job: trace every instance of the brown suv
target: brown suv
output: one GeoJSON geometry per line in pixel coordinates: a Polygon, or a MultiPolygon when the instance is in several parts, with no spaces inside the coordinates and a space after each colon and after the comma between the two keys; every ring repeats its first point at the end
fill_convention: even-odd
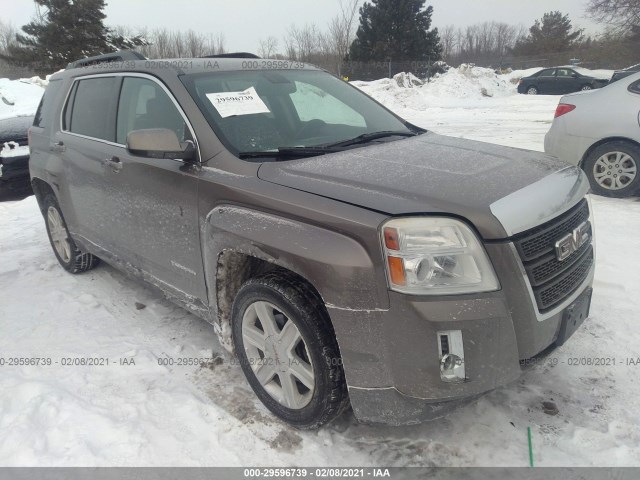
{"type": "Polygon", "coordinates": [[[391,424],[411,423],[439,416],[454,406],[518,378],[523,362],[566,340],[588,315],[594,267],[587,182],[581,171],[542,154],[436,135],[409,124],[357,89],[319,69],[301,63],[250,58],[216,58],[150,61],[127,52],[83,61],[52,77],[31,130],[31,177],[56,257],[68,272],[79,273],[94,267],[101,259],[160,288],[166,296],[213,324],[223,346],[236,355],[252,388],[264,404],[279,417],[300,428],[314,428],[334,418],[350,404],[358,420],[391,424]]]}

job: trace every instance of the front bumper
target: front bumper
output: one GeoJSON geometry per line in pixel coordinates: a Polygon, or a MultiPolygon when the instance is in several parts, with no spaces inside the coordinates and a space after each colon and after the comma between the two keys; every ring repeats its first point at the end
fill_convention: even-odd
{"type": "Polygon", "coordinates": [[[383,311],[358,311],[336,308],[330,310],[344,365],[353,410],[359,421],[394,425],[409,424],[437,418],[487,392],[516,380],[522,372],[520,362],[533,357],[553,345],[559,334],[564,309],[579,294],[591,287],[593,276],[592,270],[587,281],[552,314],[541,318],[528,291],[527,279],[523,276],[511,242],[486,244],[487,251],[500,277],[502,290],[485,294],[435,297],[416,297],[390,292],[390,309],[383,311]],[[446,383],[440,377],[440,358],[437,331],[461,330],[464,343],[466,379],[463,383],[446,383]]]}

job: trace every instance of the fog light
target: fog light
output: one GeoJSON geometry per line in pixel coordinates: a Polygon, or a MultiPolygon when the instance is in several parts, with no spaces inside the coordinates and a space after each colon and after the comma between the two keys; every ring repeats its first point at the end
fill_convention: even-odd
{"type": "Polygon", "coordinates": [[[462,334],[459,329],[454,331],[448,331],[438,332],[438,341],[440,365],[440,371],[441,379],[446,382],[462,382],[466,379],[464,359],[464,349],[463,345],[462,334]]]}

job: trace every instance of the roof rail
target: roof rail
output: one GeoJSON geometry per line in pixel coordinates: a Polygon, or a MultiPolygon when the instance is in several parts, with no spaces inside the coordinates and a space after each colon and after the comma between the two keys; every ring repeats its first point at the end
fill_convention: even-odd
{"type": "Polygon", "coordinates": [[[115,52],[91,57],[87,57],[70,63],[67,65],[67,69],[79,68],[97,64],[115,62],[120,62],[128,60],[147,60],[144,56],[138,52],[133,50],[122,50],[115,52]]]}
{"type": "Polygon", "coordinates": [[[216,54],[203,56],[200,58],[237,58],[253,59],[257,59],[262,58],[254,54],[246,52],[238,52],[234,53],[228,53],[216,54]]]}

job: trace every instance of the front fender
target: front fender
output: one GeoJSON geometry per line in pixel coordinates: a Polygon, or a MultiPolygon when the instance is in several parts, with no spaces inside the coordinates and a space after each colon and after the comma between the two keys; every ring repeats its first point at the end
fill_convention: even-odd
{"type": "Polygon", "coordinates": [[[276,215],[238,206],[223,205],[215,208],[206,217],[203,235],[203,251],[206,277],[209,288],[209,305],[216,305],[216,281],[219,255],[224,252],[230,251],[254,257],[287,269],[303,277],[314,286],[328,307],[369,310],[389,307],[386,285],[379,285],[379,276],[374,274],[376,266],[366,249],[354,239],[343,234],[314,225],[276,215]]]}

